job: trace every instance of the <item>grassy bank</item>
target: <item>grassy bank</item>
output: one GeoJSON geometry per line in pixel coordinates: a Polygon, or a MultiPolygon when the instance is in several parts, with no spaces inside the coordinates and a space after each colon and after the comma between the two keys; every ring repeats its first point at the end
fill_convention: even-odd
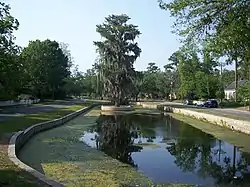
{"type": "Polygon", "coordinates": [[[31,166],[44,173],[48,176],[68,186],[93,186],[97,187],[108,186],[134,186],[137,184],[143,184],[143,186],[148,186],[151,181],[140,173],[130,166],[108,156],[102,152],[96,150],[88,146],[79,140],[83,133],[85,131],[95,124],[100,112],[100,111],[96,109],[85,115],[74,119],[65,125],[39,134],[32,139],[23,149],[20,154],[20,158],[31,166]],[[39,147],[35,156],[27,154],[36,148],[34,147],[39,147]],[[41,154],[46,153],[48,154],[41,154]]]}
{"type": "Polygon", "coordinates": [[[8,158],[8,152],[7,154],[8,146],[8,141],[10,137],[13,133],[26,128],[34,124],[54,119],[66,115],[84,107],[83,105],[73,105],[73,106],[65,108],[53,110],[53,111],[39,113],[37,114],[30,114],[25,116],[17,117],[12,118],[5,121],[0,122],[0,186],[26,187],[37,186],[47,186],[37,181],[33,176],[28,173],[21,170],[12,163],[8,158]]]}

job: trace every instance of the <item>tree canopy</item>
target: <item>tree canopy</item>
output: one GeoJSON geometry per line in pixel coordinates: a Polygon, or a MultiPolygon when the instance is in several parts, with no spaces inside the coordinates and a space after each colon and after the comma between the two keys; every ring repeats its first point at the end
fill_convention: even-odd
{"type": "MultiPolygon", "coordinates": [[[[239,77],[246,77],[246,74],[249,74],[250,64],[250,31],[249,33],[250,25],[250,1],[246,0],[217,0],[213,1],[205,0],[173,0],[171,1],[159,0],[159,5],[161,9],[170,11],[171,16],[175,18],[175,22],[173,26],[174,30],[173,31],[181,37],[183,42],[183,46],[197,43],[201,46],[198,48],[203,48],[202,45],[205,42],[212,53],[218,57],[223,57],[228,64],[235,63],[235,79],[236,89],[239,77]],[[238,70],[240,70],[240,74],[238,74],[238,70]]],[[[247,79],[249,79],[249,75],[247,79]]],[[[236,101],[237,97],[235,97],[236,101]]]]}
{"type": "Polygon", "coordinates": [[[59,94],[64,83],[64,79],[70,75],[70,66],[68,57],[65,55],[60,47],[58,42],[54,41],[47,40],[43,41],[37,40],[35,41],[31,41],[27,47],[22,50],[21,56],[24,61],[24,65],[27,76],[28,83],[32,94],[36,95],[42,98],[45,96],[49,96],[54,99],[59,94]]]}
{"type": "Polygon", "coordinates": [[[48,39],[43,41],[39,40],[30,41],[28,45],[22,48],[16,45],[13,32],[18,29],[19,21],[10,14],[10,6],[4,3],[0,3],[0,89],[0,100],[16,99],[19,94],[23,93],[44,99],[48,98],[52,99],[79,96],[110,98],[117,106],[128,103],[130,99],[146,98],[151,99],[171,99],[189,98],[193,99],[224,98],[224,88],[235,80],[237,92],[245,97],[238,97],[244,101],[249,98],[250,92],[247,85],[238,91],[237,80],[250,80],[250,2],[246,0],[217,0],[213,1],[203,0],[175,0],[169,1],[159,0],[159,4],[162,9],[170,11],[171,16],[176,18],[172,29],[181,37],[183,45],[169,57],[167,57],[163,69],[159,68],[158,62],[149,61],[145,71],[135,71],[134,64],[142,52],[137,41],[141,33],[137,25],[132,24],[129,16],[124,14],[107,16],[102,24],[96,25],[96,30],[102,39],[94,42],[98,56],[92,68],[81,72],[71,56],[68,44],[48,39]],[[235,63],[235,70],[226,70],[223,65],[235,63]]]}
{"type": "Polygon", "coordinates": [[[19,57],[19,48],[14,42],[15,38],[13,34],[14,31],[18,29],[19,23],[17,19],[13,17],[10,13],[10,6],[2,2],[0,2],[0,13],[1,11],[0,18],[0,63],[0,99],[3,98],[11,98],[18,92],[20,87],[19,87],[18,83],[20,79],[21,69],[21,65],[19,57]]]}
{"type": "Polygon", "coordinates": [[[94,44],[97,48],[97,52],[99,53],[99,60],[98,69],[103,79],[104,88],[105,92],[109,93],[117,106],[124,103],[124,101],[132,95],[130,95],[133,83],[133,79],[135,76],[134,63],[141,53],[141,49],[139,48],[138,43],[134,41],[140,34],[138,27],[132,24],[127,23],[130,19],[127,15],[124,14],[120,15],[111,15],[105,18],[104,24],[97,25],[96,31],[100,34],[103,39],[102,41],[95,41],[94,44]]]}

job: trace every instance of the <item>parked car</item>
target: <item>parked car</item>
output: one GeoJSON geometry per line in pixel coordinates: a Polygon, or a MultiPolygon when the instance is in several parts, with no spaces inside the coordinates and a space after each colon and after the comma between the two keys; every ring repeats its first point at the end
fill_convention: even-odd
{"type": "Polygon", "coordinates": [[[218,106],[218,102],[216,100],[212,99],[211,100],[207,100],[203,105],[204,107],[211,108],[217,108],[218,106]]]}
{"type": "Polygon", "coordinates": [[[186,99],[185,101],[184,99],[184,104],[187,105],[192,105],[192,100],[190,100],[186,99]]]}
{"type": "Polygon", "coordinates": [[[205,101],[197,101],[196,106],[198,106],[203,107],[205,103],[205,101]]]}
{"type": "Polygon", "coordinates": [[[193,105],[195,105],[196,106],[198,102],[198,100],[193,100],[193,105]]]}

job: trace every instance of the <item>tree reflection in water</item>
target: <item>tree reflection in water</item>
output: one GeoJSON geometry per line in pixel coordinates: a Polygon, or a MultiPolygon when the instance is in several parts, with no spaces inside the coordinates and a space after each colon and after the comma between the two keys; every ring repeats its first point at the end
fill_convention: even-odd
{"type": "Polygon", "coordinates": [[[132,152],[136,152],[140,151],[143,147],[133,145],[134,141],[134,139],[138,136],[136,132],[130,130],[132,126],[131,120],[127,120],[125,116],[121,115],[107,116],[103,116],[102,114],[97,121],[97,127],[96,131],[98,134],[96,138],[97,149],[98,149],[106,153],[106,154],[123,162],[131,165],[135,167],[137,167],[134,163],[131,156],[132,152]]]}
{"type": "MultiPolygon", "coordinates": [[[[101,115],[97,121],[97,125],[91,131],[96,133],[95,141],[97,149],[101,150],[110,156],[135,167],[139,167],[133,162],[132,153],[137,152],[141,152],[142,155],[149,153],[145,151],[142,152],[141,143],[151,144],[158,144],[162,148],[150,150],[156,152],[162,149],[169,152],[175,159],[174,164],[184,172],[190,172],[203,179],[212,178],[215,184],[229,186],[228,184],[250,184],[250,177],[248,168],[250,161],[250,154],[239,152],[236,147],[215,138],[211,135],[205,133],[198,129],[177,120],[169,116],[167,117],[136,115],[101,115]],[[165,150],[166,143],[167,145],[165,150]]],[[[159,160],[159,162],[166,162],[163,160],[159,160]]],[[[148,163],[143,161],[142,165],[148,163]]],[[[168,159],[168,153],[165,159],[168,159]]],[[[157,170],[156,173],[151,175],[157,175],[157,170]]]]}
{"type": "MultiPolygon", "coordinates": [[[[172,143],[167,146],[167,150],[175,157],[175,164],[185,172],[197,172],[199,176],[205,178],[210,176],[215,179],[215,183],[219,185],[236,184],[250,184],[250,176],[248,168],[250,159],[250,155],[245,153],[237,154],[237,148],[234,146],[232,146],[232,150],[233,154],[231,156],[228,154],[224,155],[226,152],[222,150],[221,141],[216,140],[214,137],[199,130],[195,128],[191,128],[185,124],[180,125],[179,134],[178,138],[172,143]],[[218,154],[219,156],[218,160],[215,159],[218,154]],[[221,156],[223,156],[223,160],[221,160],[221,156]]],[[[173,119],[172,119],[167,122],[170,123],[180,123],[173,119]]]]}

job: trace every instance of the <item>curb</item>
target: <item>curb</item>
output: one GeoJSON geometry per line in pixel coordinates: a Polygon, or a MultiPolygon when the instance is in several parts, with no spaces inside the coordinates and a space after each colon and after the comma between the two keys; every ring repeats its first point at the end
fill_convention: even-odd
{"type": "Polygon", "coordinates": [[[10,139],[8,147],[8,156],[11,161],[17,166],[22,169],[28,172],[45,184],[46,184],[53,187],[64,187],[64,185],[53,180],[38,171],[22,162],[22,161],[18,159],[18,153],[22,146],[30,140],[34,135],[46,130],[48,130],[62,125],[81,114],[83,114],[87,112],[93,108],[99,105],[100,104],[92,104],[92,105],[86,108],[81,109],[65,116],[60,118],[45,122],[36,124],[29,127],[23,131],[20,131],[14,134],[10,139]]]}

